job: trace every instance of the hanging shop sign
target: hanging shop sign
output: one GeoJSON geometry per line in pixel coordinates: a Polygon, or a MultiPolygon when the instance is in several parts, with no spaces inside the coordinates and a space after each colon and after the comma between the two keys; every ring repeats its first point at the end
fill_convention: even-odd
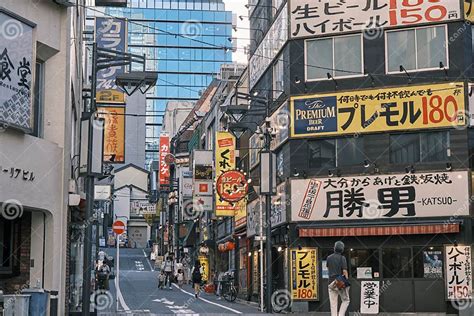
{"type": "Polygon", "coordinates": [[[248,185],[247,180],[245,176],[242,172],[235,170],[229,170],[221,174],[217,180],[216,185],[216,189],[219,196],[222,200],[232,203],[238,202],[246,197],[248,190],[248,185]]]}
{"type": "Polygon", "coordinates": [[[330,94],[297,97],[291,98],[291,137],[294,138],[349,134],[354,135],[375,132],[384,132],[406,130],[466,126],[465,109],[465,94],[464,83],[454,83],[439,84],[383,89],[378,89],[330,94]]]}
{"type": "Polygon", "coordinates": [[[202,281],[208,281],[209,279],[209,260],[207,256],[201,255],[197,257],[201,266],[202,281]]]}
{"type": "Polygon", "coordinates": [[[288,102],[286,102],[270,116],[270,125],[274,130],[274,137],[272,137],[271,143],[270,147],[272,151],[276,151],[288,138],[289,136],[290,114],[289,109],[288,102]]]}
{"type": "Polygon", "coordinates": [[[319,272],[317,269],[317,263],[319,262],[317,254],[317,248],[302,248],[301,250],[297,249],[290,249],[290,266],[291,272],[290,274],[291,278],[290,282],[291,290],[291,296],[292,300],[309,301],[314,300],[318,300],[319,296],[318,287],[319,289],[318,278],[319,272]]]}
{"type": "Polygon", "coordinates": [[[160,186],[169,186],[170,182],[170,172],[169,165],[166,163],[165,158],[170,152],[170,139],[169,134],[165,133],[161,133],[160,135],[159,162],[159,182],[160,186]]]}
{"type": "Polygon", "coordinates": [[[332,0],[290,0],[291,38],[313,37],[319,35],[336,34],[366,30],[373,30],[381,28],[392,28],[400,26],[404,27],[430,23],[436,23],[461,19],[460,5],[459,1],[447,0],[431,1],[427,0],[381,0],[377,1],[357,0],[336,2],[332,0]]]}
{"type": "Polygon", "coordinates": [[[33,127],[32,90],[32,80],[35,67],[35,63],[33,49],[33,28],[35,25],[22,20],[21,21],[3,12],[0,7],[0,128],[11,127],[27,132],[31,132],[33,127]]]}
{"type": "Polygon", "coordinates": [[[130,213],[132,213],[138,215],[155,215],[156,213],[156,204],[150,202],[145,200],[134,200],[136,201],[131,201],[131,206],[130,213]]]}
{"type": "Polygon", "coordinates": [[[125,107],[103,107],[98,107],[99,118],[100,117],[104,118],[105,122],[104,133],[104,161],[108,162],[112,161],[115,163],[125,163],[125,107]]]}
{"type": "Polygon", "coordinates": [[[378,281],[361,281],[361,285],[360,306],[361,307],[360,314],[379,314],[380,282],[378,281]]]}
{"type": "Polygon", "coordinates": [[[474,1],[472,0],[463,0],[464,6],[463,4],[464,13],[464,19],[470,22],[474,22],[474,1]]]}
{"type": "MultiPolygon", "coordinates": [[[[227,132],[216,132],[215,167],[216,177],[218,178],[224,173],[231,170],[235,169],[236,165],[235,160],[235,150],[236,142],[235,138],[231,133],[227,132]]],[[[238,206],[234,203],[229,202],[222,199],[216,190],[215,196],[216,206],[216,216],[234,216],[238,206]]]]}
{"type": "Polygon", "coordinates": [[[242,199],[238,204],[239,208],[235,211],[234,224],[234,228],[239,228],[245,226],[247,222],[247,199],[242,199]]]}
{"type": "Polygon", "coordinates": [[[181,169],[180,186],[180,193],[181,191],[180,197],[192,197],[193,193],[193,173],[190,171],[181,169]]]}
{"type": "Polygon", "coordinates": [[[288,209],[286,191],[286,182],[282,182],[281,184],[277,186],[277,190],[276,194],[271,197],[272,202],[271,209],[271,224],[273,228],[278,226],[286,222],[287,210],[288,209]]]}
{"type": "Polygon", "coordinates": [[[452,216],[453,210],[456,211],[457,216],[469,216],[469,210],[469,179],[468,172],[462,171],[458,172],[441,172],[410,174],[378,175],[368,176],[291,180],[292,214],[292,221],[314,221],[368,219],[409,218],[452,216]]]}
{"type": "Polygon", "coordinates": [[[259,218],[261,210],[261,197],[259,197],[247,204],[247,237],[249,238],[255,235],[256,235],[259,230],[259,222],[260,218],[259,218]]]}
{"type": "Polygon", "coordinates": [[[446,264],[445,268],[446,292],[447,299],[456,301],[461,300],[472,300],[472,265],[471,246],[459,245],[456,246],[452,245],[445,245],[445,260],[446,264]]]}
{"type": "Polygon", "coordinates": [[[252,169],[257,166],[260,162],[260,152],[262,151],[264,143],[264,139],[260,137],[261,136],[257,134],[253,134],[249,139],[249,168],[252,169]]]}
{"type": "Polygon", "coordinates": [[[235,243],[231,241],[227,241],[229,242],[222,243],[218,245],[218,250],[221,252],[227,252],[231,251],[235,249],[235,243]]]}
{"type": "MultiPolygon", "coordinates": [[[[95,40],[97,44],[97,48],[101,48],[123,52],[127,52],[127,25],[125,19],[101,17],[95,17],[95,40]]],[[[117,76],[125,72],[125,66],[117,66],[97,71],[97,84],[96,103],[117,103],[121,104],[125,103],[125,93],[117,86],[115,81],[117,76]]]]}

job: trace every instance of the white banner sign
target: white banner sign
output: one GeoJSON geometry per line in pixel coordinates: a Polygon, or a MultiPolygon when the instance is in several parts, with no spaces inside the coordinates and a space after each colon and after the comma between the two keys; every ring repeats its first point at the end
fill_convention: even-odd
{"type": "Polygon", "coordinates": [[[288,102],[285,102],[282,106],[271,115],[270,119],[271,121],[270,126],[276,130],[275,136],[271,142],[271,150],[274,151],[282,144],[288,139],[289,133],[290,118],[290,114],[288,106],[288,102]]]}
{"type": "Polygon", "coordinates": [[[152,215],[156,214],[156,204],[152,204],[147,201],[131,201],[131,213],[134,213],[138,215],[152,215]]]}
{"type": "Polygon", "coordinates": [[[33,58],[33,28],[25,23],[14,18],[2,12],[0,7],[0,126],[6,127],[11,126],[29,132],[32,128],[32,79],[35,66],[35,61],[33,58]]]}
{"type": "Polygon", "coordinates": [[[330,0],[290,0],[291,38],[311,37],[322,35],[333,34],[365,30],[371,30],[379,28],[388,28],[400,26],[411,26],[420,24],[445,22],[449,20],[456,20],[461,18],[460,7],[460,2],[453,0],[439,0],[435,1],[423,0],[376,0],[372,1],[364,0],[338,1],[330,0]]]}
{"type": "Polygon", "coordinates": [[[457,247],[453,246],[445,246],[446,278],[445,277],[446,285],[447,300],[472,300],[472,273],[471,250],[471,246],[458,245],[457,247]]]}
{"type": "Polygon", "coordinates": [[[292,221],[316,221],[348,219],[348,220],[363,219],[439,217],[446,216],[452,216],[455,212],[456,216],[469,216],[469,181],[468,172],[449,172],[410,174],[378,175],[351,177],[291,180],[292,221]]]}
{"type": "Polygon", "coordinates": [[[360,314],[379,314],[379,306],[380,286],[379,281],[362,281],[361,284],[360,314]]]}
{"type": "Polygon", "coordinates": [[[181,169],[181,183],[180,181],[181,193],[182,197],[191,197],[193,194],[193,172],[181,169]]]}

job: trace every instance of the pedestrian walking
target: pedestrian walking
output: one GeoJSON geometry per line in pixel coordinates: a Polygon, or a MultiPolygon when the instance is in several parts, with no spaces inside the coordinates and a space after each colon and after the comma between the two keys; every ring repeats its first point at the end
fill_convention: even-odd
{"type": "Polygon", "coordinates": [[[110,268],[107,263],[106,261],[103,261],[101,265],[98,265],[97,272],[97,274],[98,288],[104,290],[109,290],[109,280],[110,268]]]}
{"type": "Polygon", "coordinates": [[[163,289],[165,286],[166,280],[166,276],[164,272],[165,271],[161,271],[158,277],[158,287],[159,289],[163,289]]]}
{"type": "Polygon", "coordinates": [[[334,246],[334,253],[328,256],[327,261],[327,266],[329,275],[328,286],[328,291],[330,302],[331,316],[345,316],[347,310],[350,303],[349,290],[350,284],[348,280],[348,267],[346,258],[343,256],[344,248],[344,243],[341,241],[337,241],[334,246]],[[342,302],[338,313],[338,300],[340,296],[342,302]]]}
{"type": "Polygon", "coordinates": [[[162,272],[163,270],[166,276],[165,287],[166,285],[166,283],[168,283],[169,289],[172,290],[171,283],[173,275],[173,264],[172,260],[170,256],[169,255],[164,263],[163,261],[162,268],[162,272]]]}
{"type": "Polygon", "coordinates": [[[202,280],[202,276],[200,268],[201,268],[200,262],[198,261],[196,261],[192,271],[192,280],[194,288],[195,297],[198,298],[198,296],[200,293],[200,289],[202,280]]]}
{"type": "Polygon", "coordinates": [[[182,269],[179,269],[177,275],[177,279],[179,287],[182,288],[182,287],[184,283],[184,273],[182,269]]]}

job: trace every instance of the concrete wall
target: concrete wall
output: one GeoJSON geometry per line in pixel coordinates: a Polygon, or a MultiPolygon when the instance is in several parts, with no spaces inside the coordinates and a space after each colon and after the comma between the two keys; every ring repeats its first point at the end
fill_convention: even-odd
{"type": "Polygon", "coordinates": [[[166,106],[165,113],[163,119],[163,125],[162,130],[170,134],[170,137],[173,137],[178,132],[179,128],[186,118],[194,106],[194,103],[185,101],[169,101],[166,106]]]}

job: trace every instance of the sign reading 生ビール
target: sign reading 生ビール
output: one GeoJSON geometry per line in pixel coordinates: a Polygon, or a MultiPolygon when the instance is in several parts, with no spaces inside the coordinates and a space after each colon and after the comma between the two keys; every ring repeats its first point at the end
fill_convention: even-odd
{"type": "Polygon", "coordinates": [[[290,266],[291,270],[290,273],[291,281],[290,279],[291,299],[294,300],[317,300],[319,296],[318,290],[319,286],[318,281],[318,273],[317,266],[319,261],[317,255],[317,248],[302,248],[301,250],[297,249],[290,249],[290,266]]]}
{"type": "Polygon", "coordinates": [[[455,212],[459,216],[469,215],[469,188],[469,181],[468,172],[438,172],[428,173],[379,175],[333,178],[291,180],[291,193],[292,201],[291,214],[292,221],[314,221],[368,219],[437,217],[450,216],[455,212]]]}
{"type": "Polygon", "coordinates": [[[365,133],[420,129],[450,127],[462,126],[466,125],[465,108],[465,92],[464,83],[455,83],[437,84],[417,86],[367,90],[298,97],[291,98],[291,138],[352,134],[356,135],[365,133]]]}
{"type": "Polygon", "coordinates": [[[380,0],[376,1],[358,0],[345,1],[323,0],[290,0],[291,38],[297,38],[342,33],[381,28],[391,28],[399,26],[411,26],[429,23],[437,23],[461,18],[460,2],[455,0],[380,0]]]}

